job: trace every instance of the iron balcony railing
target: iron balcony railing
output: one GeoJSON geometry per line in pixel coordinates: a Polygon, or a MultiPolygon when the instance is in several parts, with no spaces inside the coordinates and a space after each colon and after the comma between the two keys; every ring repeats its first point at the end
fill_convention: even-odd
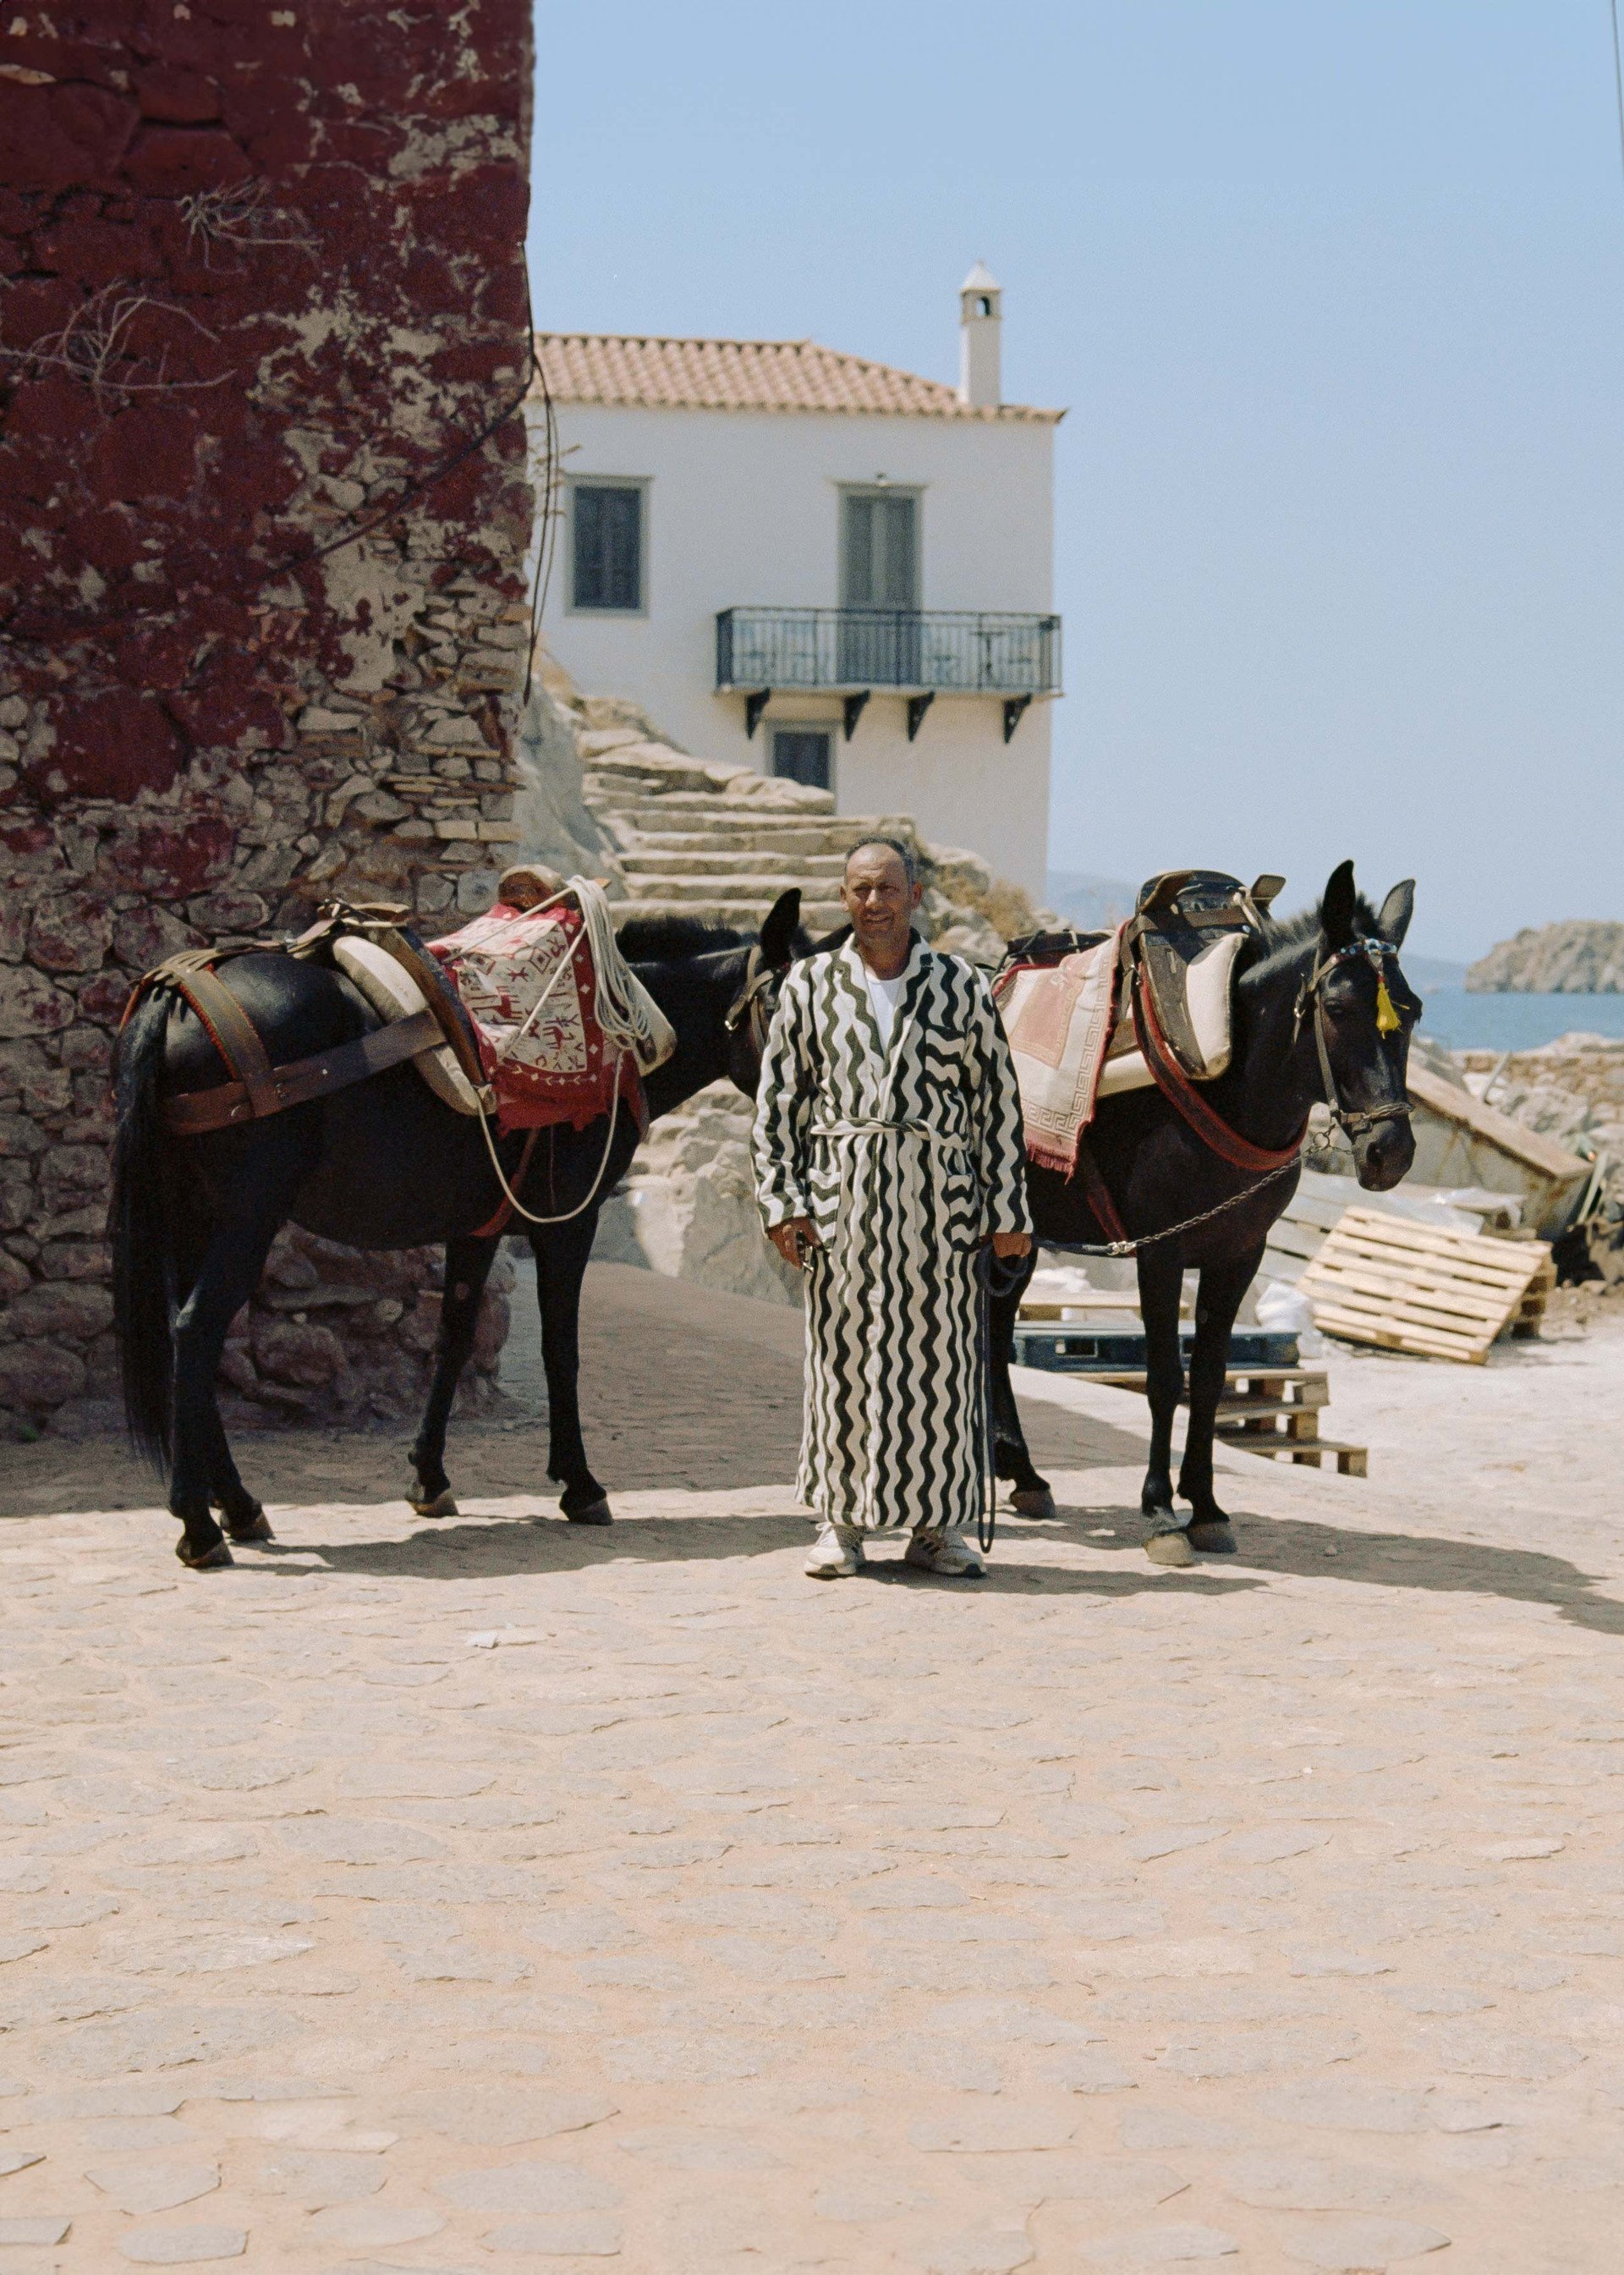
{"type": "Polygon", "coordinates": [[[857,692],[884,689],[925,693],[986,693],[1016,698],[1055,695],[1061,691],[1061,620],[1058,616],[1024,613],[735,607],[720,612],[717,618],[717,690],[812,689],[857,692]]]}

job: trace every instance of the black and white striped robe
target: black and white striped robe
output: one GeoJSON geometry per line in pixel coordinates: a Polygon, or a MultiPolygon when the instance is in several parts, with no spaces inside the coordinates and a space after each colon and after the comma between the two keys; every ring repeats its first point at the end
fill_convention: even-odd
{"type": "Polygon", "coordinates": [[[1029,1230],[1020,1096],[1001,1022],[981,975],[963,959],[934,952],[915,938],[888,1048],[882,1045],[858,949],[851,941],[796,963],[784,981],[764,1058],[752,1142],[759,1199],[767,1228],[797,1216],[811,1217],[821,1238],[807,1273],[806,1405],[797,1493],[824,1520],[865,1530],[970,1525],[978,1501],[977,1248],[991,1233],[1029,1230]]]}

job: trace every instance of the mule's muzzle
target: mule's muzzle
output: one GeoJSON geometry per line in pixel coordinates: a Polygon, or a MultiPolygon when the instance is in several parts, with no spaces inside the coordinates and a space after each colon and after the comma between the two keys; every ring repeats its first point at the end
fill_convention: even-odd
{"type": "Polygon", "coordinates": [[[1386,1191],[1398,1185],[1408,1174],[1415,1160],[1415,1140],[1409,1118],[1379,1122],[1372,1130],[1353,1140],[1356,1170],[1360,1187],[1367,1190],[1386,1191]]]}

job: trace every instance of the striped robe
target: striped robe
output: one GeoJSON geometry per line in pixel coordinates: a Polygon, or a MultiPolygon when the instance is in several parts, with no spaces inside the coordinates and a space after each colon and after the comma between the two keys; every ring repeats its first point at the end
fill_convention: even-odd
{"type": "Polygon", "coordinates": [[[806,1274],[806,1405],[797,1493],[824,1520],[864,1530],[968,1526],[977,1515],[981,1395],[977,1367],[977,1248],[993,1232],[1028,1230],[1021,1100],[999,1017],[982,977],[963,959],[933,952],[915,938],[888,1049],[883,1047],[854,941],[797,961],[785,979],[764,1059],[752,1141],[759,1199],[768,1228],[798,1215],[812,1218],[821,1238],[806,1274]]]}

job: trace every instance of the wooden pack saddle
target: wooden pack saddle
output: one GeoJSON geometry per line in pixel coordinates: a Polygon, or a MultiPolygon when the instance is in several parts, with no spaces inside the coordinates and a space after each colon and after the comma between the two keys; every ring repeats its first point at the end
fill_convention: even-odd
{"type": "Polygon", "coordinates": [[[237,939],[179,952],[143,976],[130,996],[124,1020],[148,991],[165,990],[182,999],[200,1019],[228,1070],[230,1079],[200,1091],[172,1094],[164,1103],[164,1123],[176,1135],[197,1135],[247,1122],[334,1092],[406,1060],[416,1060],[438,1092],[456,1084],[470,1100],[488,1098],[477,1038],[455,990],[426,946],[405,923],[404,908],[325,903],[315,924],[293,941],[237,939]],[[411,978],[422,1007],[400,1017],[363,985],[361,991],[383,1023],[360,1036],[298,1061],[273,1066],[253,1021],[218,975],[218,967],[246,954],[281,955],[336,965],[354,981],[358,976],[336,951],[351,941],[381,951],[411,978]]]}
{"type": "Polygon", "coordinates": [[[1191,869],[1159,873],[1140,889],[1135,914],[1122,930],[1121,954],[1125,979],[1134,976],[1149,1003],[1155,1030],[1181,1071],[1192,1081],[1210,1080],[1227,1069],[1230,1054],[1230,993],[1235,960],[1245,934],[1261,933],[1264,918],[1285,881],[1280,875],[1260,875],[1250,888],[1225,873],[1191,869]]]}

